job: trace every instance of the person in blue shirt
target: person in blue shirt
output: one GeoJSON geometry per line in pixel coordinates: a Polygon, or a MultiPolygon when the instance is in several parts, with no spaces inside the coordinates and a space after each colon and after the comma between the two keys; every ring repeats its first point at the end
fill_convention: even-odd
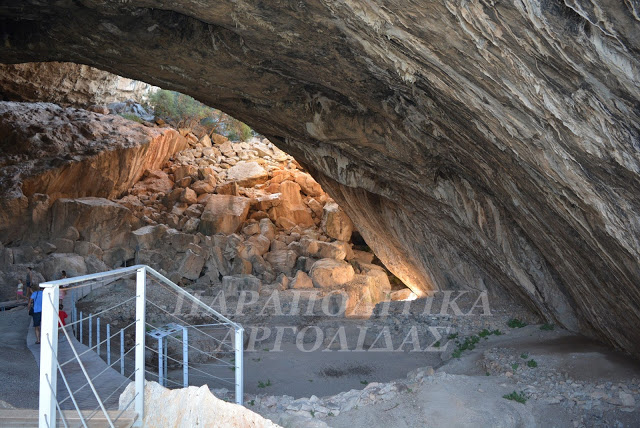
{"type": "Polygon", "coordinates": [[[35,330],[36,338],[36,344],[40,344],[40,327],[41,323],[42,307],[43,293],[41,289],[37,284],[33,288],[34,290],[30,297],[28,309],[31,314],[31,309],[33,309],[32,317],[35,330]]]}

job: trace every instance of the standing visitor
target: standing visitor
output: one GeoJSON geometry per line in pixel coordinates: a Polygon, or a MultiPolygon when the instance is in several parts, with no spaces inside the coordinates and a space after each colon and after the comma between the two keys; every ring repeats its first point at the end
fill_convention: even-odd
{"type": "Polygon", "coordinates": [[[16,300],[22,300],[24,296],[24,286],[21,280],[18,281],[18,282],[16,294],[16,300]]]}
{"type": "Polygon", "coordinates": [[[36,344],[40,344],[40,330],[42,311],[42,307],[43,293],[39,286],[40,285],[36,285],[32,294],[29,303],[29,313],[33,319],[33,324],[35,329],[36,339],[36,344]]]}

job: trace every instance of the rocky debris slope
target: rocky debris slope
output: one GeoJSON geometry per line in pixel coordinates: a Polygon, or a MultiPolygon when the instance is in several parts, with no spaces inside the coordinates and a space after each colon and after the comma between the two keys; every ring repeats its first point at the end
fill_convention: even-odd
{"type": "Polygon", "coordinates": [[[166,2],[162,8],[145,0],[124,3],[96,2],[84,4],[11,1],[2,5],[4,43],[0,49],[4,62],[67,60],[89,64],[189,94],[244,121],[301,161],[347,213],[385,264],[417,293],[452,287],[502,287],[547,318],[640,355],[640,292],[639,155],[638,147],[640,43],[637,8],[633,2],[606,2],[598,0],[503,2],[413,2],[402,0],[332,2],[316,0],[290,6],[230,0],[208,4],[184,0],[166,2]]]}
{"type": "MultiPolygon", "coordinates": [[[[175,138],[187,141],[188,148],[174,154],[167,163],[159,164],[159,151],[142,152],[140,165],[149,166],[135,184],[123,179],[117,189],[105,188],[113,198],[59,198],[64,192],[34,195],[44,202],[36,213],[41,221],[25,235],[22,243],[2,249],[0,265],[5,268],[7,284],[14,283],[30,263],[47,279],[53,279],[63,269],[73,276],[135,263],[149,264],[179,284],[196,289],[222,289],[229,295],[237,295],[243,291],[264,291],[317,288],[321,293],[343,292],[348,302],[346,309],[350,317],[368,316],[377,303],[391,298],[391,284],[386,269],[373,263],[374,255],[364,247],[353,248],[351,241],[354,227],[350,219],[308,173],[304,172],[294,159],[265,140],[234,143],[219,135],[202,133],[199,137],[185,130],[175,138]],[[118,200],[112,196],[122,193],[126,195],[118,200]]],[[[61,173],[51,169],[24,183],[22,189],[32,189],[36,180],[43,183],[37,187],[45,192],[55,189],[58,182],[66,183],[64,166],[61,173]]],[[[137,158],[125,157],[114,174],[130,161],[135,165],[137,158]]],[[[88,167],[96,166],[95,158],[108,156],[108,150],[92,157],[88,167]]],[[[91,188],[93,194],[102,191],[97,182],[91,188]]],[[[81,120],[88,112],[72,110],[81,120]]],[[[69,129],[81,126],[81,121],[68,124],[69,129]]],[[[82,170],[84,163],[80,161],[72,165],[82,170]]],[[[32,170],[45,167],[37,163],[32,170]]],[[[55,147],[46,147],[55,155],[55,147]]],[[[20,108],[27,108],[20,104],[10,104],[20,108]]],[[[101,146],[96,141],[90,148],[101,146]]]]}
{"type": "Polygon", "coordinates": [[[46,63],[40,62],[17,64],[0,64],[0,99],[4,101],[22,101],[31,102],[46,101],[66,106],[85,107],[98,104],[105,104],[124,101],[131,99],[141,101],[152,87],[148,84],[123,77],[82,64],[55,62],[46,63]]]}
{"type": "Polygon", "coordinates": [[[45,219],[48,208],[59,198],[98,197],[114,198],[119,196],[140,179],[145,170],[160,168],[172,154],[187,147],[186,139],[173,129],[150,128],[113,115],[105,115],[75,108],[64,108],[48,103],[30,103],[0,102],[0,241],[7,243],[20,238],[22,233],[29,228],[38,228],[45,219]]]}
{"type": "MultiPolygon", "coordinates": [[[[175,390],[167,389],[152,381],[146,381],[145,386],[145,416],[142,424],[147,427],[170,427],[201,426],[227,428],[276,428],[280,426],[239,405],[226,402],[215,397],[206,386],[200,387],[191,387],[175,390]]],[[[131,382],[120,397],[120,408],[124,409],[134,399],[134,383],[131,382]]]]}

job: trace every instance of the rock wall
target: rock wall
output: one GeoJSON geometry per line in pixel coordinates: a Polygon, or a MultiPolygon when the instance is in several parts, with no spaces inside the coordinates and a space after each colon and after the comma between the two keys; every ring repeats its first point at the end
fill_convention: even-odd
{"type": "Polygon", "coordinates": [[[149,128],[114,115],[104,115],[74,108],[62,108],[55,104],[0,102],[0,223],[0,241],[5,244],[21,237],[25,229],[46,221],[47,208],[59,198],[96,197],[118,197],[140,179],[145,171],[159,168],[176,152],[186,148],[186,139],[173,129],[149,128]]]}
{"type": "Polygon", "coordinates": [[[634,2],[515,0],[500,2],[438,0],[420,3],[398,0],[328,2],[323,0],[271,5],[241,1],[221,1],[209,4],[188,0],[165,2],[134,0],[125,4],[84,1],[82,7],[69,3],[5,2],[0,8],[4,41],[0,51],[5,62],[60,60],[80,62],[165,87],[185,92],[246,122],[300,161],[346,211],[388,267],[419,293],[450,287],[501,287],[549,319],[640,355],[640,203],[640,85],[640,14],[634,2]]]}
{"type": "Polygon", "coordinates": [[[0,100],[32,102],[45,101],[78,107],[86,107],[96,104],[105,104],[132,99],[139,102],[143,100],[153,87],[145,83],[126,78],[82,64],[55,62],[45,63],[0,64],[0,100]]]}

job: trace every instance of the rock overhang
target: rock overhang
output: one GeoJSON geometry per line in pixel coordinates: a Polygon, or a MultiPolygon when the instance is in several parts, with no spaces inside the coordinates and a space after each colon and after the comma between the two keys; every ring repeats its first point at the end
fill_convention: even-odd
{"type": "Polygon", "coordinates": [[[574,330],[585,332],[638,355],[640,255],[639,156],[640,90],[638,83],[640,35],[637,14],[625,4],[603,5],[596,1],[501,3],[435,1],[421,6],[402,1],[333,3],[320,0],[277,7],[237,2],[164,2],[133,1],[123,6],[86,1],[81,5],[33,5],[25,15],[24,2],[10,2],[1,7],[6,43],[0,49],[5,62],[64,60],[86,64],[189,94],[243,120],[301,161],[350,216],[385,264],[420,294],[438,288],[488,288],[516,295],[545,317],[574,330]]]}

